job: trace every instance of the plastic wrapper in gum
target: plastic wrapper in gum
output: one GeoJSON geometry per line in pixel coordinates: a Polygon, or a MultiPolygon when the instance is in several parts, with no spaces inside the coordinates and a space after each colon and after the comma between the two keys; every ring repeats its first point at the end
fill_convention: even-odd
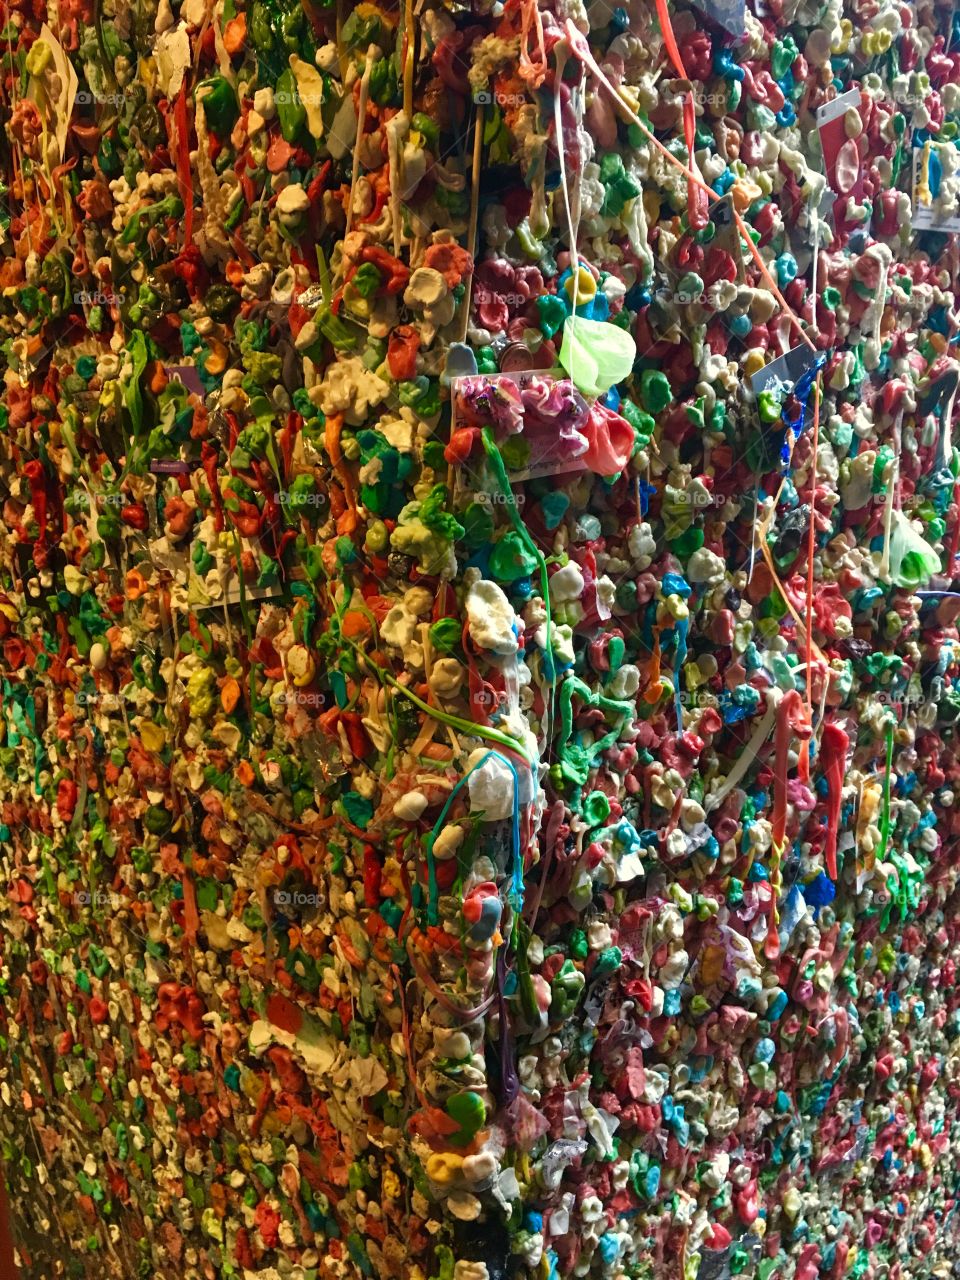
{"type": "Polygon", "coordinates": [[[553,1280],[574,1275],[623,1280],[924,1280],[956,1269],[960,1053],[956,800],[960,706],[960,456],[956,450],[960,25],[950,6],[873,0],[368,2],[23,0],[2,5],[0,525],[0,1148],[22,1278],[553,1280]]]}

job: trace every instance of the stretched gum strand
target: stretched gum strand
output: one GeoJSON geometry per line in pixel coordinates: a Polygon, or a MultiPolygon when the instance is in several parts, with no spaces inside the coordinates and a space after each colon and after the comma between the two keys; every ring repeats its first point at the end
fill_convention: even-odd
{"type": "MultiPolygon", "coordinates": [[[[689,80],[676,39],[666,0],[655,0],[658,17],[668,53],[681,79],[689,82],[689,80]]],[[[690,171],[695,171],[695,107],[692,89],[687,92],[684,100],[683,111],[684,134],[690,171]]],[[[691,226],[699,226],[701,215],[698,205],[698,187],[688,179],[688,220],[691,226]]]]}
{"type": "Polygon", "coordinates": [[[473,723],[431,707],[422,699],[397,681],[383,668],[378,665],[358,644],[348,637],[343,637],[354,650],[361,655],[368,666],[388,685],[417,706],[421,711],[443,723],[458,729],[465,734],[490,739],[520,755],[529,767],[534,767],[535,762],[528,758],[520,743],[490,728],[473,723]]]}
{"type": "MultiPolygon", "coordinates": [[[[370,45],[366,52],[365,64],[360,83],[357,111],[358,116],[356,140],[354,150],[351,182],[346,211],[346,223],[344,237],[348,236],[352,228],[354,193],[359,176],[360,160],[360,142],[363,135],[369,91],[369,84],[374,58],[374,46],[370,45]]],[[[341,273],[344,267],[341,259],[341,273]]]]}
{"type": "Polygon", "coordinates": [[[462,775],[452,789],[443,806],[440,814],[425,845],[428,873],[429,898],[428,903],[428,924],[434,925],[438,924],[438,902],[439,892],[436,875],[436,860],[433,854],[433,845],[456,797],[469,780],[471,776],[485,764],[496,752],[492,747],[486,754],[462,775]]]}
{"type": "Polygon", "coordinates": [[[420,964],[410,946],[412,939],[408,937],[405,945],[408,958],[418,978],[449,1013],[467,1023],[486,1013],[495,1001],[497,992],[491,991],[477,1006],[466,1008],[458,1005],[446,995],[432,977],[420,964]]]}
{"type": "MultiPolygon", "coordinates": [[[[557,65],[555,73],[555,90],[553,97],[555,136],[560,169],[561,186],[567,223],[573,287],[571,303],[571,315],[576,316],[578,301],[579,271],[578,232],[574,225],[570,201],[570,192],[566,169],[565,150],[563,141],[561,100],[559,89],[567,59],[567,50],[558,44],[557,51],[557,65]]],[[[570,377],[574,382],[573,360],[571,360],[570,377]]]]}
{"type": "Polygon", "coordinates": [[[521,0],[521,36],[519,50],[519,74],[535,90],[542,85],[547,73],[547,56],[544,39],[543,25],[539,7],[539,0],[521,0]],[[530,55],[529,44],[531,28],[536,35],[539,64],[534,62],[530,55]]]}
{"type": "MultiPolygon", "coordinates": [[[[762,719],[756,727],[748,742],[737,757],[736,761],[719,790],[704,798],[703,804],[708,813],[718,808],[735,788],[743,777],[769,737],[775,725],[779,703],[786,694],[774,685],[766,690],[767,698],[767,707],[762,719]]],[[[806,670],[807,664],[803,663],[792,669],[795,675],[800,674],[806,670]]]]}
{"type": "Polygon", "coordinates": [[[801,695],[794,688],[786,691],[777,708],[774,802],[772,817],[772,839],[775,846],[782,846],[785,838],[787,811],[786,787],[787,755],[792,732],[809,735],[811,727],[801,695]]]}
{"type": "MultiPolygon", "coordinates": [[[[883,540],[879,572],[882,580],[889,574],[893,510],[901,510],[899,453],[902,423],[905,409],[901,406],[894,421],[893,438],[896,452],[893,461],[894,471],[889,481],[884,504],[883,523],[883,540]]],[[[955,534],[960,530],[960,521],[957,522],[955,534]]]]}
{"type": "Polygon", "coordinates": [[[189,125],[187,113],[187,86],[184,78],[174,108],[174,125],[177,141],[175,153],[176,165],[180,195],[185,207],[184,233],[185,237],[185,247],[189,248],[193,242],[194,208],[192,172],[189,156],[189,125]]]}
{"type": "Polygon", "coordinates": [[[828,790],[827,813],[827,831],[824,855],[828,875],[833,882],[837,882],[837,844],[842,797],[843,782],[849,738],[845,731],[837,724],[829,722],[824,725],[820,742],[819,761],[826,777],[828,790]]]}
{"type": "MultiPolygon", "coordinates": [[[[532,900],[534,904],[529,913],[528,923],[532,929],[537,919],[545,890],[548,875],[553,860],[556,840],[548,838],[546,842],[546,851],[544,855],[538,880],[536,897],[532,900]]],[[[552,818],[547,818],[544,829],[549,838],[552,818]]],[[[560,818],[561,823],[563,815],[561,811],[560,818]]]]}
{"type": "Polygon", "coordinates": [[[877,864],[882,862],[886,856],[890,833],[890,812],[891,804],[890,797],[894,739],[894,727],[891,722],[886,729],[886,759],[882,795],[882,807],[880,831],[881,837],[880,844],[875,856],[877,864]]]}
{"type": "MultiPolygon", "coordinates": [[[[324,447],[330,457],[334,471],[343,489],[347,510],[344,514],[349,516],[348,522],[354,530],[358,522],[356,499],[353,481],[348,468],[344,464],[342,446],[343,414],[335,414],[326,419],[324,430],[324,447]]],[[[340,529],[338,520],[338,532],[345,532],[340,529]]]]}
{"type": "Polygon", "coordinates": [[[779,922],[778,899],[781,886],[781,862],[786,843],[788,749],[792,733],[799,733],[809,741],[812,726],[801,696],[795,689],[789,689],[779,702],[776,713],[774,784],[769,885],[771,890],[768,931],[764,946],[765,956],[774,960],[779,954],[779,938],[777,930],[779,922]]]}
{"type": "MultiPolygon", "coordinates": [[[[426,846],[427,854],[430,896],[429,900],[428,921],[432,926],[438,924],[437,904],[439,892],[436,879],[436,863],[433,853],[433,845],[456,796],[474,773],[482,767],[490,757],[497,757],[507,764],[514,777],[513,804],[514,817],[513,848],[515,862],[514,873],[514,887],[517,887],[517,864],[521,867],[523,856],[519,825],[519,776],[515,765],[505,756],[491,747],[458,781],[451,791],[434,826],[426,846]]],[[[519,893],[522,901],[522,873],[521,869],[519,893]]]]}
{"type": "MultiPolygon", "coordinates": [[[[485,106],[480,102],[476,107],[474,127],[470,206],[466,247],[472,258],[476,257],[478,227],[479,223],[480,176],[482,164],[485,106]]],[[[465,342],[469,328],[474,276],[472,269],[464,281],[463,318],[459,341],[465,342]]],[[[448,488],[452,485],[453,463],[448,466],[448,488]]]]}
{"type": "Polygon", "coordinates": [[[495,442],[490,428],[486,427],[481,430],[481,440],[503,497],[507,498],[506,509],[515,530],[537,560],[540,573],[540,580],[546,614],[545,631],[549,664],[548,679],[551,697],[545,699],[545,714],[544,741],[548,747],[552,737],[555,708],[554,704],[556,679],[552,641],[552,614],[546,560],[519,515],[516,502],[512,501],[513,492],[500,451],[495,442]]]}
{"type": "MultiPolygon", "coordinates": [[[[767,541],[767,536],[786,482],[784,475],[774,501],[756,527],[756,534],[759,539],[760,549],[768,569],[787,608],[797,625],[803,629],[806,636],[807,622],[801,618],[784,587],[773,560],[767,541]]],[[[824,669],[827,678],[833,678],[832,669],[820,648],[812,639],[812,633],[810,637],[811,648],[807,653],[813,652],[824,669]]],[[[815,406],[815,411],[819,417],[819,399],[815,406]]]]}
{"type": "MultiPolygon", "coordinates": [[[[819,370],[813,384],[814,410],[810,491],[810,512],[808,536],[808,557],[806,579],[806,608],[805,631],[806,651],[808,655],[813,651],[813,634],[814,559],[816,546],[816,505],[818,454],[820,431],[820,378],[819,370]]],[[[808,716],[812,724],[813,716],[812,687],[812,666],[808,663],[806,673],[806,700],[808,716]]],[[[809,780],[810,770],[810,738],[803,745],[801,753],[802,775],[805,782],[809,780]]]]}
{"type": "Polygon", "coordinates": [[[413,8],[413,0],[405,0],[404,9],[404,23],[403,72],[404,98],[404,112],[408,120],[412,119],[414,94],[414,82],[416,43],[417,28],[414,23],[413,8]]]}
{"type": "Polygon", "coordinates": [[[422,1108],[429,1109],[431,1104],[422,1091],[419,1083],[417,1074],[403,984],[398,965],[392,964],[390,971],[396,985],[401,1013],[401,1021],[402,1035],[409,1072],[409,1079],[416,1094],[422,1108]]]}
{"type": "Polygon", "coordinates": [[[837,1006],[816,1024],[817,1033],[825,1023],[831,1020],[839,1020],[843,1027],[843,1034],[837,1036],[837,1042],[830,1059],[831,1074],[837,1070],[846,1054],[850,1036],[850,1021],[847,1009],[842,1006],[837,1006]]]}

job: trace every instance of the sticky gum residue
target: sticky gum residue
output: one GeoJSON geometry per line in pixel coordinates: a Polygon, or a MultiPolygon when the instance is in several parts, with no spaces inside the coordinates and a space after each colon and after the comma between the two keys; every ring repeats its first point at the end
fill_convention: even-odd
{"type": "Polygon", "coordinates": [[[926,3],[670,0],[408,0],[398,5],[303,0],[69,0],[50,6],[2,4],[0,539],[0,1150],[23,1279],[484,1280],[601,1276],[616,1280],[891,1280],[952,1275],[958,1253],[957,764],[960,462],[955,445],[960,25],[950,6],[926,3]]]}

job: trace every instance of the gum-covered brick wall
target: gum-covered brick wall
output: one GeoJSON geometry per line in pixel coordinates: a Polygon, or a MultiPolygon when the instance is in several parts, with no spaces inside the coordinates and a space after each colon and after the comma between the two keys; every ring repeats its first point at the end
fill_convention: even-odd
{"type": "Polygon", "coordinates": [[[0,418],[0,1147],[23,1280],[560,1280],[916,1280],[954,1275],[959,1256],[960,1050],[956,725],[960,716],[960,453],[954,445],[960,205],[960,21],[950,4],[826,0],[401,0],[400,5],[303,0],[8,0],[0,6],[0,333],[4,382],[0,418]]]}

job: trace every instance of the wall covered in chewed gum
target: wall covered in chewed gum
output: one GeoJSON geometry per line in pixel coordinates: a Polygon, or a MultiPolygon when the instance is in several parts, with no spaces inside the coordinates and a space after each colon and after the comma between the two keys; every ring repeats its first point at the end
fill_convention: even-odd
{"type": "Polygon", "coordinates": [[[65,0],[0,2],[0,1150],[21,1280],[561,1280],[947,1280],[959,1263],[960,1053],[957,724],[960,718],[960,451],[953,445],[960,329],[960,21],[950,4],[881,0],[65,0]]]}

